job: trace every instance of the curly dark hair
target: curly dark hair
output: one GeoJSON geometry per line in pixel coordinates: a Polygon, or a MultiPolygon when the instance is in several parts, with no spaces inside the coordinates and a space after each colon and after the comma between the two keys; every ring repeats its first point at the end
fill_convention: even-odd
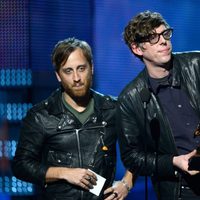
{"type": "MultiPolygon", "coordinates": [[[[127,26],[125,27],[123,35],[125,43],[127,44],[130,49],[131,49],[131,46],[133,43],[137,45],[138,46],[141,38],[144,38],[153,33],[154,29],[159,27],[161,24],[165,25],[167,29],[169,26],[167,22],[165,20],[160,13],[156,12],[152,12],[148,10],[147,11],[141,12],[130,20],[127,26]]],[[[141,57],[135,54],[135,55],[141,59],[141,57]]]]}
{"type": "Polygon", "coordinates": [[[55,46],[52,52],[51,59],[52,59],[52,63],[54,66],[56,72],[58,72],[59,71],[61,66],[63,66],[66,62],[71,53],[77,49],[78,48],[80,48],[82,50],[83,54],[91,66],[92,66],[93,62],[93,57],[90,45],[85,41],[77,39],[73,37],[72,38],[68,38],[64,40],[58,42],[55,46]]]}

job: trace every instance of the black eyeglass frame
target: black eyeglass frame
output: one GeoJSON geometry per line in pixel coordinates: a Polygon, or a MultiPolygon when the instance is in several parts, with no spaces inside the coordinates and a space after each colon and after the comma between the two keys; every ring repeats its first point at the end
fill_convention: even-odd
{"type": "MultiPolygon", "coordinates": [[[[158,42],[160,39],[161,34],[165,40],[170,40],[171,36],[172,38],[173,32],[173,28],[168,28],[166,29],[160,33],[154,33],[147,35],[149,36],[138,38],[134,41],[138,43],[149,42],[150,44],[154,44],[158,43],[158,42]],[[151,42],[153,41],[149,38],[152,36],[156,36],[157,38],[156,42],[151,42]],[[169,37],[165,37],[167,36],[163,33],[165,33],[169,31],[170,33],[169,37]]],[[[155,39],[154,37],[153,39],[155,39]]]]}

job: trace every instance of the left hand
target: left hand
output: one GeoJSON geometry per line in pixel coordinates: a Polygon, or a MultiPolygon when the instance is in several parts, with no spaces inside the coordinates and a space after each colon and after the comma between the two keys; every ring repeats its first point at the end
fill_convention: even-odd
{"type": "Polygon", "coordinates": [[[104,191],[104,195],[108,195],[107,196],[104,200],[124,200],[128,194],[128,190],[127,189],[121,181],[116,181],[113,186],[108,188],[104,191]]]}
{"type": "Polygon", "coordinates": [[[199,171],[193,170],[188,170],[189,163],[189,159],[196,155],[197,151],[198,150],[193,150],[193,151],[189,153],[184,155],[174,156],[173,159],[173,165],[179,168],[185,173],[192,175],[196,175],[196,174],[200,173],[199,171]]]}

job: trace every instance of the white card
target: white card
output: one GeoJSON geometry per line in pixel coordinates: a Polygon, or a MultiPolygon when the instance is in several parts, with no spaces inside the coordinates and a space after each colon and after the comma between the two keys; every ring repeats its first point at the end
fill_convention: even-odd
{"type": "Polygon", "coordinates": [[[93,188],[89,190],[89,191],[97,196],[99,196],[100,193],[105,183],[106,179],[103,177],[97,174],[93,171],[89,169],[88,170],[92,172],[96,175],[97,178],[96,185],[93,185],[93,188]]]}

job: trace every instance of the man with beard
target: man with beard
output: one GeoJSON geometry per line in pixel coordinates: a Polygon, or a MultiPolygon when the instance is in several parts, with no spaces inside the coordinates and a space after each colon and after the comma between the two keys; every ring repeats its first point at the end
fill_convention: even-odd
{"type": "Polygon", "coordinates": [[[104,199],[108,200],[115,199],[124,199],[132,186],[132,174],[127,171],[123,179],[112,187],[115,175],[116,163],[116,142],[117,138],[116,129],[116,100],[108,96],[103,95],[91,89],[93,70],[93,64],[91,48],[86,42],[73,38],[69,38],[57,43],[52,54],[52,62],[54,66],[57,79],[61,83],[61,88],[57,89],[50,97],[33,107],[27,114],[23,122],[19,141],[14,159],[12,168],[15,176],[18,178],[41,186],[42,192],[41,199],[46,199],[51,200],[55,199],[70,200],[97,200],[104,199]],[[98,176],[104,177],[106,181],[99,195],[94,195],[90,190],[95,187],[99,180],[98,176]]]}

